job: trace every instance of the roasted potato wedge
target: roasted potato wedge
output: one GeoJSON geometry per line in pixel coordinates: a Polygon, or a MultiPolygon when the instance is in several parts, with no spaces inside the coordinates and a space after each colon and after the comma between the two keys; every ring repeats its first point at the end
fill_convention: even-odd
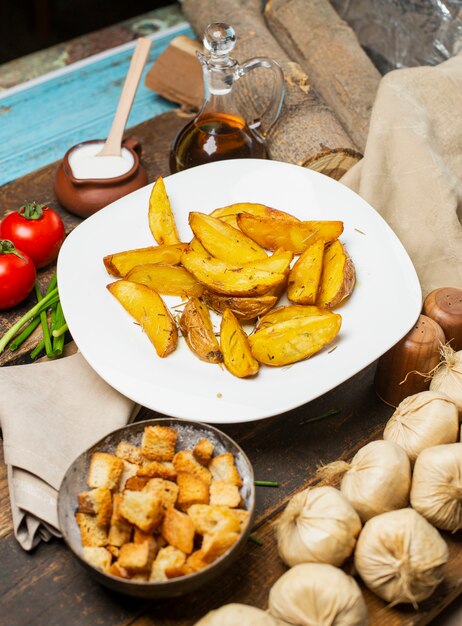
{"type": "Polygon", "coordinates": [[[271,366],[284,366],[310,357],[332,341],[339,332],[341,325],[341,316],[334,313],[327,313],[323,315],[317,316],[295,317],[282,322],[269,325],[257,331],[248,338],[253,356],[261,363],[271,366]]]}
{"type": "Polygon", "coordinates": [[[104,264],[109,274],[118,277],[123,277],[136,266],[151,263],[157,263],[171,265],[179,265],[181,261],[181,254],[187,248],[188,244],[184,243],[178,243],[180,244],[154,246],[124,251],[108,255],[103,258],[104,264]]]}
{"type": "Polygon", "coordinates": [[[178,338],[178,333],[175,321],[158,293],[144,285],[122,279],[107,285],[107,288],[122,305],[129,314],[133,316],[143,329],[154,346],[159,357],[166,357],[176,349],[178,338]]]}
{"type": "Polygon", "coordinates": [[[275,324],[294,319],[328,315],[331,312],[327,309],[316,306],[290,305],[277,307],[271,310],[260,318],[254,330],[259,330],[275,324]]]}
{"type": "Polygon", "coordinates": [[[237,222],[240,229],[261,246],[269,250],[276,250],[280,248],[291,251],[296,254],[301,254],[309,246],[319,240],[330,242],[336,240],[343,231],[343,221],[310,221],[296,222],[282,218],[264,217],[242,213],[237,216],[237,222]]]}
{"type": "Polygon", "coordinates": [[[239,266],[230,265],[221,260],[210,257],[206,258],[191,250],[186,250],[182,256],[182,264],[190,273],[210,291],[221,294],[236,296],[262,296],[285,280],[287,261],[281,258],[281,272],[276,272],[272,269],[268,271],[263,269],[266,262],[273,268],[274,264],[273,256],[258,262],[259,268],[250,263],[239,266]]]}
{"type": "Polygon", "coordinates": [[[199,240],[195,237],[193,237],[193,238],[188,245],[188,249],[192,250],[198,254],[204,257],[210,257],[210,253],[205,249],[199,240]]]}
{"type": "Polygon", "coordinates": [[[285,212],[274,209],[262,204],[254,203],[237,203],[214,210],[210,215],[228,223],[238,229],[237,219],[237,215],[241,213],[247,213],[252,215],[274,217],[281,217],[288,220],[298,222],[299,220],[295,217],[285,212]]]}
{"type": "Polygon", "coordinates": [[[239,264],[267,258],[267,253],[261,247],[239,230],[219,219],[202,213],[194,212],[189,213],[189,224],[196,238],[200,241],[202,245],[211,255],[228,263],[233,264],[239,264]]]}
{"type": "Polygon", "coordinates": [[[162,177],[158,177],[154,185],[150,196],[148,217],[150,229],[155,239],[159,245],[168,244],[175,244],[180,243],[176,225],[163,179],[162,177]]]}
{"type": "Polygon", "coordinates": [[[196,280],[192,274],[182,267],[169,265],[151,264],[139,265],[134,268],[126,275],[126,279],[136,283],[141,283],[163,295],[178,296],[185,297],[200,296],[203,291],[203,286],[196,280]]]}
{"type": "Polygon", "coordinates": [[[287,294],[289,300],[295,303],[306,305],[314,305],[316,301],[322,272],[325,243],[321,240],[319,240],[308,247],[301,255],[292,268],[289,275],[287,294]]]}
{"type": "Polygon", "coordinates": [[[220,331],[220,344],[224,362],[226,368],[236,377],[243,378],[255,375],[259,370],[259,364],[252,354],[249,345],[248,337],[231,311],[227,308],[223,314],[220,331]]]}
{"type": "Polygon", "coordinates": [[[213,363],[221,363],[223,358],[218,341],[215,335],[207,306],[196,297],[194,297],[189,300],[184,309],[179,322],[180,328],[188,346],[195,355],[200,359],[206,362],[213,363]]]}
{"type": "Polygon", "coordinates": [[[356,278],[355,268],[353,262],[340,241],[336,241],[328,246],[324,254],[322,275],[316,304],[321,307],[332,308],[338,305],[352,293],[355,284],[356,278]]]}
{"type": "Polygon", "coordinates": [[[216,294],[205,290],[201,297],[209,307],[218,313],[222,315],[226,309],[230,309],[237,319],[245,321],[251,320],[263,315],[273,308],[277,301],[277,296],[243,297],[224,296],[216,294]]]}

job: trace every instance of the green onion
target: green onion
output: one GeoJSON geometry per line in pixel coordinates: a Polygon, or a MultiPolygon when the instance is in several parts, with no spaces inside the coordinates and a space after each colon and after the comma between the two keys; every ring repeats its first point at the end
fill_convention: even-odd
{"type": "Polygon", "coordinates": [[[259,546],[262,546],[263,544],[263,542],[253,535],[249,535],[248,538],[248,540],[254,543],[259,546]]]}
{"type": "Polygon", "coordinates": [[[64,346],[65,333],[67,329],[67,325],[65,322],[64,315],[62,309],[61,303],[59,301],[56,306],[55,317],[55,327],[52,332],[53,338],[53,350],[54,356],[61,356],[63,352],[64,346]]]}
{"type": "Polygon", "coordinates": [[[33,350],[30,354],[30,358],[33,359],[35,359],[45,347],[45,343],[43,339],[33,350]]]}
{"type": "Polygon", "coordinates": [[[57,302],[59,298],[57,288],[55,288],[33,307],[22,316],[5,334],[0,340],[0,354],[3,352],[8,344],[21,330],[25,324],[34,318],[40,313],[57,302]]]}
{"type": "Polygon", "coordinates": [[[300,425],[304,425],[313,422],[338,414],[341,412],[339,409],[333,409],[323,414],[309,418],[301,422],[300,421],[300,425]]]}
{"type": "Polygon", "coordinates": [[[52,334],[53,338],[58,338],[63,335],[64,335],[67,330],[68,330],[68,326],[67,323],[65,323],[57,329],[52,331],[52,334]]]}
{"type": "Polygon", "coordinates": [[[22,343],[27,339],[41,322],[40,316],[36,316],[26,327],[11,343],[9,347],[10,350],[13,351],[17,350],[22,343]]]}
{"type": "MultiPolygon", "coordinates": [[[[40,317],[42,325],[43,337],[46,353],[49,359],[54,357],[49,328],[48,325],[46,308],[40,312],[40,317]]],[[[39,283],[40,282],[36,281],[35,290],[38,302],[42,301],[43,299],[39,283]]]]}
{"type": "Polygon", "coordinates": [[[268,487],[279,487],[279,483],[274,481],[256,480],[254,482],[255,486],[268,487]]]}

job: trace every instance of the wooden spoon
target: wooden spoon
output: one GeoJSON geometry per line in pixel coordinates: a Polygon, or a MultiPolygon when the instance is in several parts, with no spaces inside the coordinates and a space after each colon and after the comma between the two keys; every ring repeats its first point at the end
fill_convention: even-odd
{"type": "Polygon", "coordinates": [[[103,147],[97,156],[121,156],[121,149],[122,137],[138,86],[151,46],[151,40],[143,37],[138,39],[134,51],[117,108],[109,134],[103,147]]]}

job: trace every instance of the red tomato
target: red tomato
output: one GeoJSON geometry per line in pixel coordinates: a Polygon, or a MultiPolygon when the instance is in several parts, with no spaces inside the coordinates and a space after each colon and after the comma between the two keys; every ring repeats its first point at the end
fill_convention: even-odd
{"type": "Polygon", "coordinates": [[[27,204],[4,218],[0,226],[0,238],[12,241],[16,247],[30,257],[37,268],[42,268],[55,260],[65,237],[64,225],[58,214],[52,209],[34,202],[27,204]]]}
{"type": "Polygon", "coordinates": [[[12,307],[19,303],[27,297],[33,288],[36,280],[36,272],[34,264],[29,257],[16,249],[11,241],[0,239],[0,309],[7,309],[12,307]]]}

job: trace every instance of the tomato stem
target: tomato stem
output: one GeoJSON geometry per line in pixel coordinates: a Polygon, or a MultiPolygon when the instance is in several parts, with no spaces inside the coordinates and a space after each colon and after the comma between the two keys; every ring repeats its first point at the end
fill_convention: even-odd
{"type": "Polygon", "coordinates": [[[0,239],[0,254],[14,254],[14,255],[19,257],[19,258],[27,263],[27,259],[16,249],[12,241],[6,239],[2,239],[1,241],[0,239]]]}
{"type": "Polygon", "coordinates": [[[44,205],[36,202],[27,203],[18,209],[18,213],[28,220],[36,220],[40,219],[43,215],[43,209],[44,205]]]}
{"type": "Polygon", "coordinates": [[[39,302],[22,316],[5,334],[0,340],[0,354],[3,352],[8,344],[22,328],[27,322],[35,317],[43,310],[45,310],[50,306],[58,301],[59,297],[58,292],[58,288],[56,287],[39,302]]]}

